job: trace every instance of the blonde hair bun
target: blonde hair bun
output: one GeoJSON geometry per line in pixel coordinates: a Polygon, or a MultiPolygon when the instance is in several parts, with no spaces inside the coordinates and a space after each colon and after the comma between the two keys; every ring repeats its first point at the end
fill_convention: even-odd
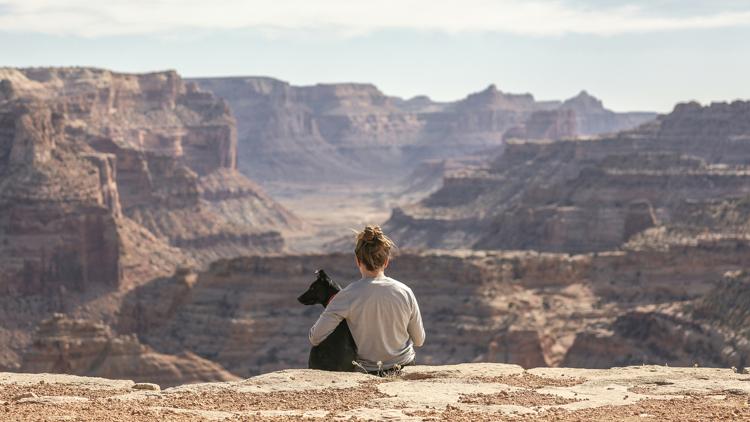
{"type": "Polygon", "coordinates": [[[380,227],[376,225],[377,226],[366,226],[360,235],[361,239],[367,242],[371,242],[375,240],[380,240],[384,237],[384,233],[380,227]]]}
{"type": "Polygon", "coordinates": [[[374,271],[384,267],[390,256],[390,251],[396,245],[384,233],[379,225],[368,225],[362,231],[357,233],[357,240],[355,248],[355,254],[359,262],[363,264],[370,271],[374,271]]]}

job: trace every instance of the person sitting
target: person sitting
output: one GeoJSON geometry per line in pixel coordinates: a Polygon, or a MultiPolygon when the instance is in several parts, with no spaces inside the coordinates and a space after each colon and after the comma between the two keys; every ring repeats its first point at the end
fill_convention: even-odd
{"type": "Polygon", "coordinates": [[[425,333],[419,307],[415,295],[407,285],[385,275],[385,270],[389,264],[391,250],[395,245],[383,232],[379,226],[368,226],[358,233],[355,249],[355,261],[361,274],[361,279],[352,283],[334,296],[309,332],[309,339],[313,347],[322,342],[345,318],[357,346],[357,363],[370,373],[380,375],[414,364],[416,355],[413,347],[421,347],[425,340],[425,333]]]}

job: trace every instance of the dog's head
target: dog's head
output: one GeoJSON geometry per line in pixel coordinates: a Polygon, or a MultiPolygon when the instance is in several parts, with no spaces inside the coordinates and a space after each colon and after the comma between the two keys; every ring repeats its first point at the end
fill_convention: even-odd
{"type": "Polygon", "coordinates": [[[317,278],[310,286],[307,291],[298,297],[299,302],[305,305],[312,305],[319,304],[326,306],[332,296],[339,292],[341,289],[339,285],[332,281],[330,277],[321,269],[316,272],[317,278]]]}

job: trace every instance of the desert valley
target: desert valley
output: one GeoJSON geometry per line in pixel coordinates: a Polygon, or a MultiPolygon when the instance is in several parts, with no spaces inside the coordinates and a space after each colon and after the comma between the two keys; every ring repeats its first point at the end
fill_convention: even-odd
{"type": "Polygon", "coordinates": [[[0,372],[57,373],[155,383],[166,387],[198,382],[233,381],[278,370],[307,368],[308,331],[322,308],[301,306],[296,300],[322,267],[344,286],[360,277],[353,263],[351,230],[368,223],[381,224],[400,247],[389,273],[410,285],[421,303],[428,341],[418,352],[418,364],[505,363],[522,367],[605,368],[633,365],[729,368],[742,375],[750,352],[750,102],[680,103],[668,114],[612,112],[586,90],[566,100],[539,100],[530,94],[508,94],[493,85],[453,102],[389,96],[373,85],[347,83],[298,86],[267,77],[184,78],[174,71],[132,74],[88,67],[3,68],[0,73],[0,372]]]}

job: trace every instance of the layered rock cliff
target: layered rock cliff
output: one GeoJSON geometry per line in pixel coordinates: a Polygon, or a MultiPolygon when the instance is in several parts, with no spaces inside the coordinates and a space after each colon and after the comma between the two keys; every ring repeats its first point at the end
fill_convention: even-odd
{"type": "MultiPolygon", "coordinates": [[[[278,232],[300,224],[296,218],[273,201],[237,171],[236,133],[234,119],[226,103],[209,92],[202,91],[194,84],[186,83],[173,71],[135,75],[88,68],[47,68],[7,69],[0,71],[0,77],[4,82],[4,106],[10,110],[35,109],[50,116],[24,115],[24,111],[8,111],[4,141],[8,165],[8,177],[31,168],[60,168],[70,172],[59,177],[81,180],[75,173],[79,164],[70,160],[87,160],[99,172],[98,203],[107,207],[114,218],[127,217],[202,261],[249,252],[279,251],[283,242],[278,232]],[[69,149],[69,157],[52,160],[53,150],[69,149]],[[11,166],[22,160],[28,164],[11,166]]],[[[69,195],[82,189],[71,186],[59,189],[61,195],[69,195]]]]}
{"type": "MultiPolygon", "coordinates": [[[[707,240],[695,245],[674,246],[667,250],[637,250],[578,255],[547,253],[474,251],[400,254],[392,263],[388,274],[412,286],[420,304],[429,340],[417,352],[420,363],[441,364],[471,361],[516,363],[526,367],[567,365],[607,367],[623,364],[657,363],[675,365],[738,366],[743,351],[734,345],[749,341],[738,316],[722,335],[715,335],[693,308],[719,302],[715,294],[725,273],[745,269],[748,240],[740,244],[707,240]]],[[[186,350],[219,364],[240,377],[288,367],[306,367],[309,346],[306,333],[323,308],[302,306],[295,300],[314,279],[314,271],[322,267],[343,285],[358,278],[350,254],[273,257],[251,257],[217,261],[205,272],[184,271],[133,290],[124,301],[117,331],[136,334],[145,343],[162,353],[175,353],[186,350]]]]}
{"type": "Polygon", "coordinates": [[[615,113],[605,109],[598,100],[578,97],[563,104],[555,101],[537,101],[529,94],[511,94],[500,91],[494,85],[458,101],[443,103],[435,102],[426,97],[418,97],[408,100],[387,96],[371,84],[320,84],[312,86],[295,86],[272,78],[239,77],[235,78],[200,78],[192,81],[226,99],[232,107],[238,123],[240,170],[261,182],[296,182],[359,183],[375,181],[392,181],[408,175],[420,161],[434,159],[452,159],[503,145],[503,138],[511,128],[517,136],[526,135],[546,139],[585,134],[608,132],[634,127],[655,117],[652,113],[630,114],[615,113]]]}
{"type": "Polygon", "coordinates": [[[121,216],[121,209],[114,177],[114,157],[97,153],[66,142],[64,115],[43,103],[12,101],[0,103],[0,113],[3,127],[0,142],[5,152],[0,159],[0,256],[3,263],[0,270],[0,288],[5,294],[53,291],[63,287],[81,290],[94,283],[117,286],[121,279],[120,244],[117,221],[121,216]]]}
{"type": "Polygon", "coordinates": [[[117,379],[130,379],[143,382],[154,382],[165,387],[190,382],[229,381],[238,379],[213,362],[199,357],[191,353],[182,353],[175,355],[159,354],[147,346],[142,345],[135,336],[116,336],[107,325],[83,319],[72,319],[60,314],[56,314],[51,318],[41,322],[35,333],[33,342],[24,355],[20,370],[24,372],[75,374],[117,379]]]}
{"type": "Polygon", "coordinates": [[[663,360],[671,365],[687,366],[697,364],[711,366],[731,366],[741,371],[750,361],[750,338],[747,323],[750,316],[748,309],[748,274],[741,271],[727,272],[724,278],[698,299],[683,306],[665,306],[658,310],[646,311],[632,311],[619,316],[597,332],[579,334],[566,354],[563,364],[569,366],[606,368],[615,365],[635,364],[638,360],[651,361],[663,360]],[[607,359],[602,358],[607,352],[611,357],[607,359]]]}
{"type": "Polygon", "coordinates": [[[716,214],[717,209],[734,207],[750,195],[750,169],[746,163],[750,156],[747,144],[750,103],[736,102],[731,104],[721,103],[703,107],[694,104],[678,105],[674,112],[636,130],[592,139],[578,139],[555,142],[537,141],[509,141],[504,154],[480,169],[446,177],[442,188],[419,203],[395,210],[387,226],[402,246],[425,247],[472,247],[480,249],[529,249],[566,252],[604,251],[622,247],[631,240],[644,247],[669,240],[658,233],[671,233],[670,241],[680,242],[680,232],[686,240],[702,232],[730,238],[748,236],[744,224],[733,213],[716,214]]]}
{"type": "Polygon", "coordinates": [[[580,135],[588,136],[606,133],[613,133],[634,128],[647,121],[651,120],[656,116],[652,113],[637,112],[621,113],[616,113],[606,109],[603,105],[602,101],[595,97],[591,96],[585,89],[576,96],[564,101],[560,108],[564,110],[569,110],[574,112],[575,116],[577,133],[580,135]]]}
{"type": "Polygon", "coordinates": [[[30,344],[33,327],[55,312],[73,313],[83,317],[93,316],[111,322],[118,309],[120,295],[134,286],[173,273],[177,265],[202,265],[215,259],[253,253],[280,252],[284,246],[280,231],[293,229],[301,222],[236,170],[236,133],[234,119],[225,102],[192,84],[187,84],[173,71],[144,74],[125,74],[90,68],[0,68],[0,310],[3,322],[0,332],[0,367],[17,369],[24,349],[30,344]]]}

